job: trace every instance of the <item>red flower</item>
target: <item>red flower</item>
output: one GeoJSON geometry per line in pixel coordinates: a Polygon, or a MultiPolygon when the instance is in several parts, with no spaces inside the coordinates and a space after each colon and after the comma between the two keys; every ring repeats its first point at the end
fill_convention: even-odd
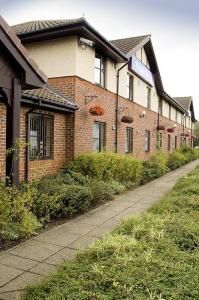
{"type": "Polygon", "coordinates": [[[104,108],[103,108],[98,105],[94,105],[96,106],[92,106],[89,110],[90,114],[94,115],[95,116],[102,116],[105,112],[104,108]]]}

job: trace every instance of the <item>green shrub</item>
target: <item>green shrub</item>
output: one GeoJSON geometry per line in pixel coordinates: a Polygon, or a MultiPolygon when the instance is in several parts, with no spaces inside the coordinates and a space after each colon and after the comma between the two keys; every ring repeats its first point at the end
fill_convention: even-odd
{"type": "Polygon", "coordinates": [[[196,149],[195,149],[188,147],[184,146],[186,147],[182,147],[180,150],[180,152],[184,155],[186,159],[186,163],[187,163],[193,160],[198,158],[199,156],[199,151],[196,149]]]}
{"type": "Polygon", "coordinates": [[[141,183],[143,184],[148,182],[163,175],[164,174],[168,171],[167,162],[167,155],[161,152],[158,152],[153,155],[152,155],[150,159],[144,162],[143,163],[143,167],[141,179],[141,183]]]}
{"type": "Polygon", "coordinates": [[[60,204],[60,215],[65,216],[70,216],[77,212],[81,212],[86,210],[91,206],[93,199],[93,194],[90,188],[85,186],[69,185],[70,186],[65,186],[65,187],[58,197],[58,201],[62,204],[60,204]]]}
{"type": "Polygon", "coordinates": [[[76,157],[74,161],[70,165],[69,169],[80,173],[86,176],[87,175],[92,178],[102,181],[117,181],[121,183],[129,182],[130,181],[134,183],[139,183],[142,167],[141,161],[129,156],[111,153],[87,153],[76,157]]]}
{"type": "Polygon", "coordinates": [[[9,241],[16,240],[22,238],[28,237],[35,233],[38,228],[40,227],[40,223],[38,222],[36,218],[31,211],[35,190],[28,187],[28,186],[24,187],[24,191],[23,193],[14,188],[9,187],[5,187],[4,183],[0,183],[0,240],[5,241],[9,241]]]}
{"type": "Polygon", "coordinates": [[[186,157],[180,152],[176,150],[176,151],[173,152],[169,154],[168,158],[167,165],[170,170],[174,170],[182,166],[186,163],[186,157]]]}
{"type": "Polygon", "coordinates": [[[93,195],[93,202],[97,204],[98,203],[104,203],[104,202],[112,200],[114,195],[114,191],[110,183],[107,183],[103,181],[96,181],[96,180],[92,182],[92,184],[88,187],[90,188],[93,195]]]}

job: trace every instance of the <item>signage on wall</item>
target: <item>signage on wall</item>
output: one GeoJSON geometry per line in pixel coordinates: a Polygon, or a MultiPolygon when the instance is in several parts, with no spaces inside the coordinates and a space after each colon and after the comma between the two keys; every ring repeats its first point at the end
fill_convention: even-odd
{"type": "Polygon", "coordinates": [[[137,74],[139,76],[149,83],[150,85],[154,86],[154,80],[152,72],[135,56],[132,56],[129,62],[129,70],[131,70],[137,74]]]}

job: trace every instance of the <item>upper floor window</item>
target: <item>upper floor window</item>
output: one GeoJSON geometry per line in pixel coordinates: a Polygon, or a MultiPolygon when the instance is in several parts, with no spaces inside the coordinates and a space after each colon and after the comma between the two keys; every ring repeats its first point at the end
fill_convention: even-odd
{"type": "Polygon", "coordinates": [[[147,87],[147,96],[146,94],[147,99],[147,103],[146,104],[147,108],[149,108],[150,110],[151,106],[151,88],[147,87]]]}
{"type": "Polygon", "coordinates": [[[105,66],[104,57],[103,57],[100,55],[96,53],[95,58],[95,84],[99,85],[103,87],[105,86],[105,66]]]}
{"type": "Polygon", "coordinates": [[[133,100],[133,76],[131,74],[127,74],[127,97],[129,100],[133,100]]]}
{"type": "Polygon", "coordinates": [[[28,132],[29,138],[29,155],[30,159],[47,159],[52,157],[52,150],[53,130],[52,131],[53,124],[53,120],[52,116],[45,115],[39,114],[31,114],[29,117],[29,128],[28,132]]]}
{"type": "Polygon", "coordinates": [[[175,118],[175,122],[179,121],[178,120],[178,111],[176,109],[175,118]]]}
{"type": "Polygon", "coordinates": [[[105,151],[106,141],[106,124],[101,122],[94,122],[93,135],[93,150],[96,152],[100,152],[105,151]]]}
{"type": "Polygon", "coordinates": [[[159,99],[159,114],[162,115],[163,113],[163,103],[162,99],[159,99]]]}
{"type": "Polygon", "coordinates": [[[132,153],[133,147],[133,128],[127,127],[126,130],[126,135],[125,148],[125,152],[128,153],[132,153]]]}
{"type": "Polygon", "coordinates": [[[145,152],[149,152],[150,150],[150,131],[149,130],[145,130],[144,143],[144,148],[145,152]]]}

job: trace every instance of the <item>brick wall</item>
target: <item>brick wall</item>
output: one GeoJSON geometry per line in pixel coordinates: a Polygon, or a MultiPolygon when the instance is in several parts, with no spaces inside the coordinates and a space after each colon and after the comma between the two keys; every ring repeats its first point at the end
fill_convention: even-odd
{"type": "MultiPolygon", "coordinates": [[[[74,114],[49,113],[54,117],[53,136],[53,158],[45,160],[35,160],[29,161],[28,166],[28,180],[32,180],[39,177],[55,173],[58,169],[64,166],[73,159],[74,149],[74,114]]],[[[24,106],[21,110],[21,123],[20,130],[21,140],[25,142],[26,140],[26,114],[29,109],[24,106]]],[[[25,179],[26,157],[26,152],[25,147],[22,147],[20,151],[20,179],[21,181],[25,179]]],[[[43,113],[45,112],[41,110],[37,110],[34,112],[43,113]]]]}
{"type": "Polygon", "coordinates": [[[6,106],[2,103],[0,101],[0,179],[4,177],[5,175],[5,171],[6,153],[6,106]]]}
{"type": "MultiPolygon", "coordinates": [[[[67,77],[55,78],[49,79],[49,83],[57,86],[66,96],[70,96],[75,102],[79,106],[79,110],[75,114],[75,145],[74,150],[76,155],[83,152],[88,152],[92,151],[93,145],[93,121],[106,122],[106,151],[114,151],[115,147],[115,132],[114,128],[115,124],[115,111],[116,95],[104,89],[84,80],[74,76],[67,77]],[[89,110],[90,107],[95,104],[99,104],[105,109],[105,113],[103,116],[97,117],[90,115],[89,110]],[[89,96],[98,96],[89,103],[85,104],[85,99],[89,100],[89,96]]],[[[119,118],[120,121],[122,116],[127,115],[133,117],[134,121],[132,124],[126,124],[119,121],[118,136],[118,152],[123,153],[125,152],[125,127],[132,127],[134,132],[133,137],[133,155],[142,159],[146,159],[156,151],[156,136],[157,132],[156,129],[158,117],[157,113],[154,112],[135,103],[124,98],[120,97],[119,100],[120,111],[119,118]],[[150,130],[151,134],[151,143],[150,152],[144,152],[144,138],[145,130],[150,130]],[[146,111],[146,115],[144,118],[140,118],[140,113],[144,110],[146,111]]],[[[178,147],[180,147],[180,135],[183,131],[182,125],[178,124],[175,133],[171,133],[171,152],[175,147],[175,140],[174,136],[177,136],[178,147]]],[[[173,127],[175,123],[167,118],[160,116],[160,124],[165,126],[167,128],[173,127]]],[[[163,131],[163,143],[162,148],[166,153],[168,145],[168,135],[167,130],[163,131]]],[[[187,138],[187,144],[190,144],[189,138],[187,138]]],[[[186,132],[189,129],[185,129],[186,132]]]]}

